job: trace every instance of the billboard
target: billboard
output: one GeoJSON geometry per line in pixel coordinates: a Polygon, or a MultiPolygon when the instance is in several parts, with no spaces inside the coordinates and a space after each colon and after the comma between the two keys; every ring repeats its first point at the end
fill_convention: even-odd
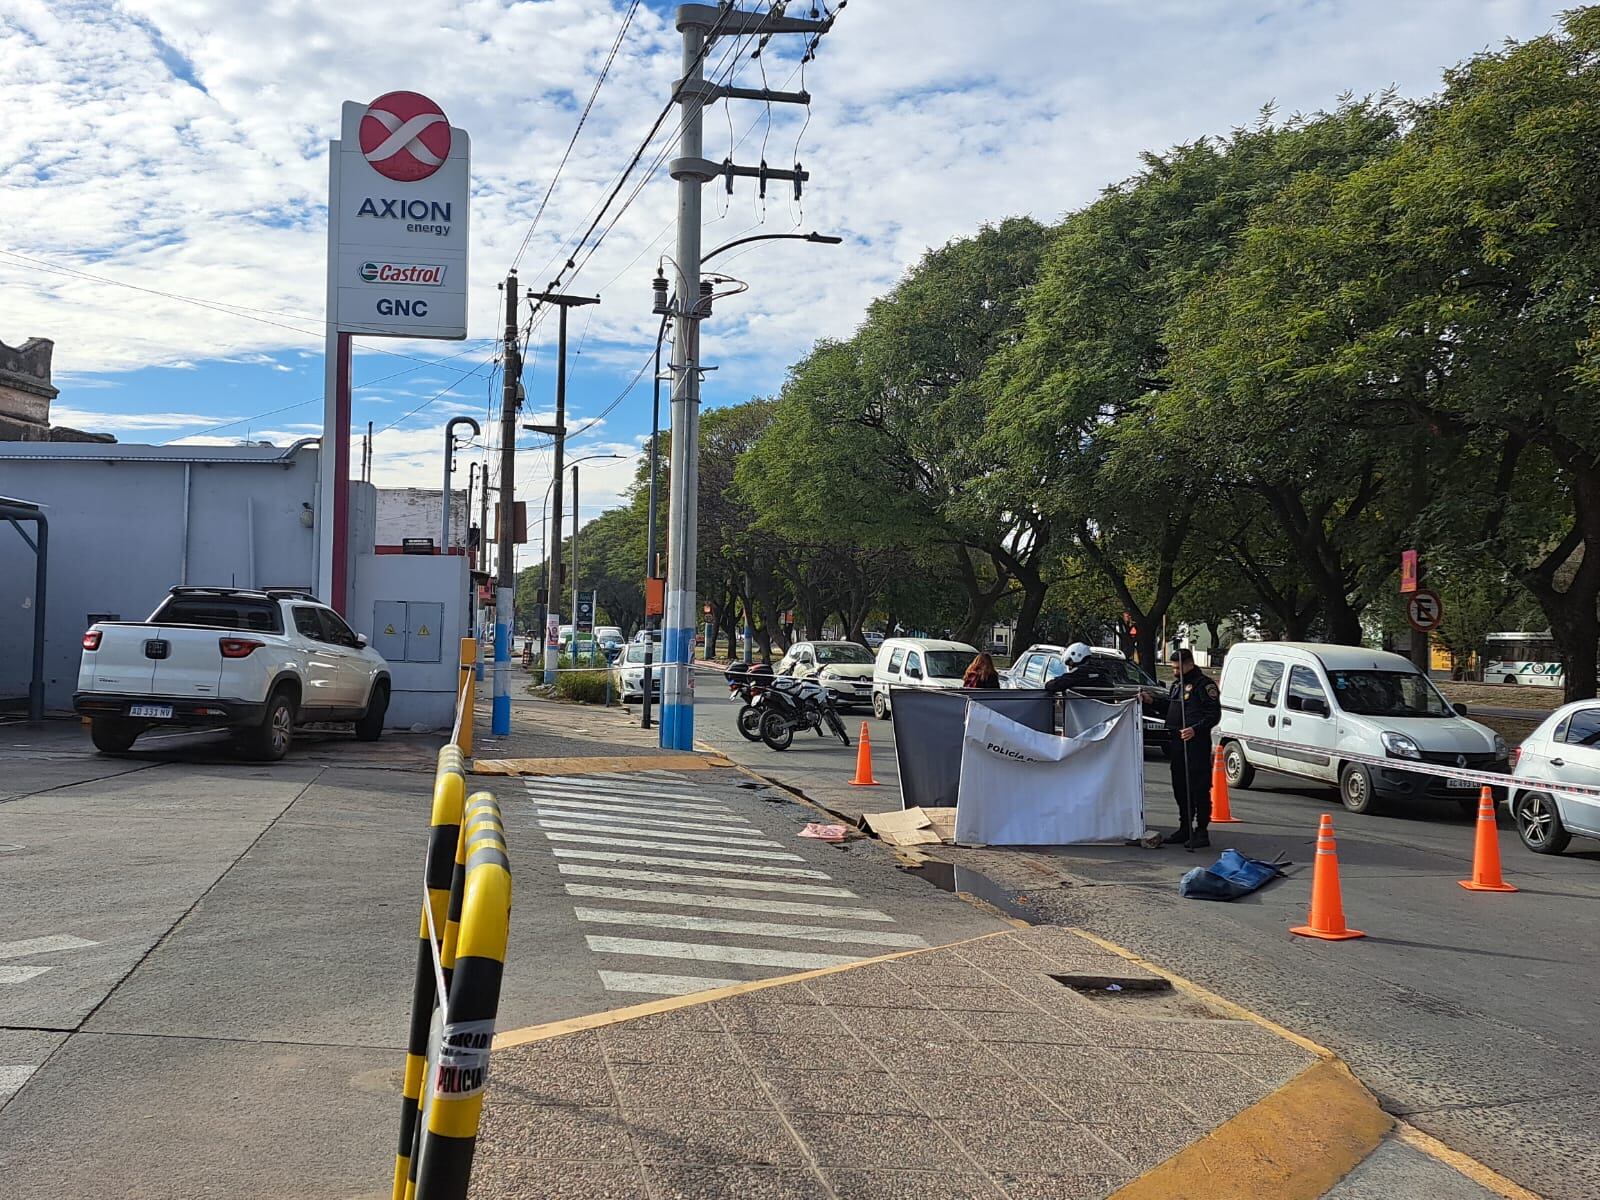
{"type": "Polygon", "coordinates": [[[416,92],[389,92],[368,104],[344,102],[340,138],[331,145],[328,270],[330,315],[337,332],[365,336],[464,339],[467,331],[466,287],[469,228],[470,140],[465,131],[451,126],[440,105],[416,92]]]}

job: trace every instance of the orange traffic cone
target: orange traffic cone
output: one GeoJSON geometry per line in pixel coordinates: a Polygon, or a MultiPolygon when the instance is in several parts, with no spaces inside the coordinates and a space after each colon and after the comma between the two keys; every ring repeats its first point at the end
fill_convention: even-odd
{"type": "Polygon", "coordinates": [[[1479,811],[1477,820],[1473,875],[1472,879],[1459,881],[1461,887],[1475,891],[1514,892],[1520,890],[1502,880],[1495,807],[1491,787],[1485,786],[1481,789],[1479,811]]]}
{"type": "Polygon", "coordinates": [[[1232,815],[1225,766],[1224,750],[1219,744],[1214,753],[1211,788],[1212,804],[1210,824],[1239,823],[1239,819],[1232,815]]]}
{"type": "Polygon", "coordinates": [[[1292,934],[1325,940],[1343,940],[1367,936],[1363,932],[1349,929],[1345,926],[1335,844],[1331,815],[1325,814],[1321,817],[1315,858],[1309,924],[1291,929],[1292,934]]]}
{"type": "Polygon", "coordinates": [[[873,775],[870,740],[867,721],[863,720],[861,725],[855,778],[848,782],[853,786],[879,786],[878,782],[873,775]]]}

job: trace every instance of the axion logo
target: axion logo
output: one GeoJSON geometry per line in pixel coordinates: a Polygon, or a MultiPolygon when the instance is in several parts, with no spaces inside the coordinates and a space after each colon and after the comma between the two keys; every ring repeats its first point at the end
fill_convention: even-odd
{"type": "Polygon", "coordinates": [[[390,179],[402,182],[417,182],[433,174],[448,157],[452,140],[450,126],[441,108],[429,98],[410,91],[396,91],[381,96],[370,104],[359,125],[359,142],[366,160],[381,174],[390,179]]]}
{"type": "Polygon", "coordinates": [[[367,261],[361,266],[359,274],[362,280],[369,283],[397,284],[420,286],[443,286],[446,266],[427,264],[408,264],[367,261]]]}

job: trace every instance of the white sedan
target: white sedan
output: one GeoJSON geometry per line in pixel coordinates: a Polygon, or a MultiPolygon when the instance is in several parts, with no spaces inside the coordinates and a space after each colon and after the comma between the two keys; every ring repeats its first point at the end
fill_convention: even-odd
{"type": "MultiPolygon", "coordinates": [[[[644,670],[646,643],[635,642],[627,645],[615,662],[613,668],[616,688],[623,702],[642,701],[644,694],[644,670]]],[[[652,655],[652,664],[651,698],[659,698],[661,689],[660,648],[657,644],[652,655]]]]}
{"type": "Polygon", "coordinates": [[[1564,851],[1574,834],[1600,838],[1600,796],[1564,791],[1558,786],[1565,782],[1600,788],[1600,699],[1570,703],[1554,711],[1514,752],[1513,775],[1520,783],[1509,790],[1509,809],[1524,845],[1535,853],[1554,854],[1564,851]]]}

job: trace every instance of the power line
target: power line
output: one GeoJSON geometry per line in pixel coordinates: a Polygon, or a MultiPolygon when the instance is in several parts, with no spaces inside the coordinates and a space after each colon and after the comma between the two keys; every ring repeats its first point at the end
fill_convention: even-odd
{"type": "Polygon", "coordinates": [[[572,135],[512,263],[513,270],[518,265],[527,249],[557,183],[596,100],[639,6],[640,0],[632,0],[588,99],[580,115],[572,135]]]}

